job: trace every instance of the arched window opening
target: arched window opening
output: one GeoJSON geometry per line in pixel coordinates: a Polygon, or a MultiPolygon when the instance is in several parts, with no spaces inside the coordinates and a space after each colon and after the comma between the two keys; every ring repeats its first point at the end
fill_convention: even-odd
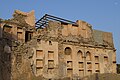
{"type": "Polygon", "coordinates": [[[65,55],[67,59],[70,58],[72,58],[72,51],[70,47],[66,47],[64,53],[65,51],[65,55]]]}
{"type": "Polygon", "coordinates": [[[86,60],[91,61],[91,53],[88,51],[86,54],[86,60]]]}
{"type": "Polygon", "coordinates": [[[77,54],[78,58],[78,60],[83,60],[83,55],[82,51],[79,50],[77,54]]]}

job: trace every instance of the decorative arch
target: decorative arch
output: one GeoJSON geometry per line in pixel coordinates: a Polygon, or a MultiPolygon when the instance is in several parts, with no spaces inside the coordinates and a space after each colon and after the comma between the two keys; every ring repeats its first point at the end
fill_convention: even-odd
{"type": "Polygon", "coordinates": [[[69,59],[67,58],[72,58],[72,49],[70,47],[66,47],[64,51],[66,58],[69,59]]]}
{"type": "Polygon", "coordinates": [[[88,50],[86,53],[86,60],[91,61],[92,57],[90,52],[88,50]]]}
{"type": "Polygon", "coordinates": [[[77,52],[78,60],[83,60],[83,54],[81,50],[80,50],[77,52]]]}

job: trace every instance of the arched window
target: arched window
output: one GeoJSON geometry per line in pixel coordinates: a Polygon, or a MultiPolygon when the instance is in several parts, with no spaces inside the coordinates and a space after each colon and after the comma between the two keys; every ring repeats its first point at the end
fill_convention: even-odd
{"type": "Polygon", "coordinates": [[[80,51],[77,52],[78,60],[83,60],[83,55],[82,51],[78,50],[80,51]]]}
{"type": "Polygon", "coordinates": [[[70,58],[72,58],[72,51],[70,47],[66,47],[64,52],[67,59],[70,58]]]}
{"type": "Polygon", "coordinates": [[[86,52],[86,60],[91,61],[91,54],[88,50],[88,52],[86,52]]]}

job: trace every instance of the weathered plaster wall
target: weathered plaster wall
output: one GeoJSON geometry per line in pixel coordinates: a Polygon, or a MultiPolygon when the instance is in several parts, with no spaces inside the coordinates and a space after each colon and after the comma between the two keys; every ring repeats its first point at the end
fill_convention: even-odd
{"type": "Polygon", "coordinates": [[[30,13],[26,13],[19,11],[15,11],[15,12],[12,19],[3,21],[0,24],[0,75],[0,79],[5,80],[30,80],[40,78],[45,79],[43,78],[50,79],[63,79],[68,77],[71,78],[76,79],[91,75],[95,73],[116,73],[116,54],[113,42],[112,34],[108,32],[106,32],[95,30],[92,29],[91,25],[83,21],[78,20],[76,23],[79,26],[75,26],[71,24],[62,24],[61,22],[49,21],[48,25],[44,28],[35,30],[35,22],[34,11],[28,12],[30,13]],[[11,28],[5,30],[11,30],[9,33],[8,31],[6,36],[5,32],[6,33],[3,28],[6,24],[7,25],[11,28]],[[3,74],[8,74],[7,76],[3,76],[3,74]],[[29,37],[29,40],[25,39],[29,37]],[[12,36],[10,37],[7,36],[12,36]]]}

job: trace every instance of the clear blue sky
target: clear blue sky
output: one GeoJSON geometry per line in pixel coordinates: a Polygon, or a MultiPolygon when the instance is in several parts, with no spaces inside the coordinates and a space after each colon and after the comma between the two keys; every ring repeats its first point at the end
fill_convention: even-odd
{"type": "Polygon", "coordinates": [[[31,10],[35,10],[35,15],[37,20],[38,19],[40,18],[46,13],[60,17],[74,21],[78,20],[82,20],[86,21],[92,25],[94,29],[96,29],[110,32],[114,33],[113,34],[115,45],[116,50],[117,48],[117,63],[120,63],[120,29],[120,0],[1,0],[0,3],[0,18],[7,19],[12,17],[12,12],[13,14],[14,10],[18,9],[23,11],[28,12],[31,10]]]}

